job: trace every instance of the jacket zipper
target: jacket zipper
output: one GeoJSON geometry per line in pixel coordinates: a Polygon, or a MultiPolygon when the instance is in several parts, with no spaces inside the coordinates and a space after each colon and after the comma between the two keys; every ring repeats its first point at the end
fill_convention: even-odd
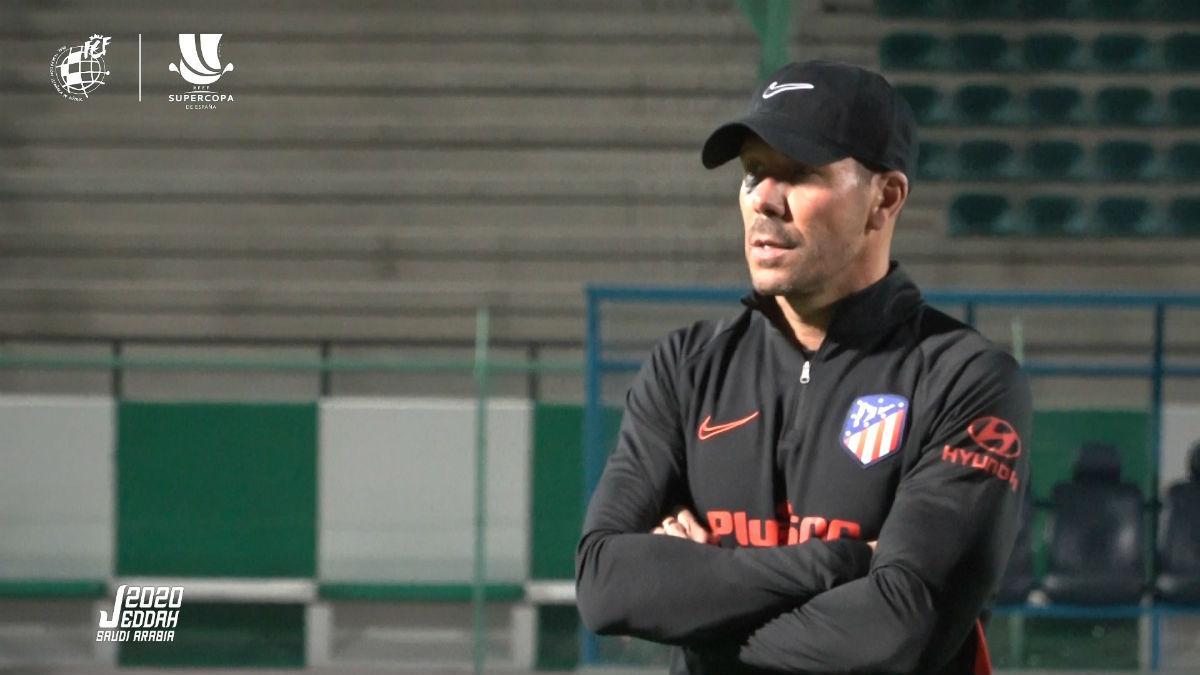
{"type": "Polygon", "coordinates": [[[799,381],[801,384],[805,384],[809,383],[811,379],[810,366],[810,361],[806,360],[803,365],[799,381]]]}

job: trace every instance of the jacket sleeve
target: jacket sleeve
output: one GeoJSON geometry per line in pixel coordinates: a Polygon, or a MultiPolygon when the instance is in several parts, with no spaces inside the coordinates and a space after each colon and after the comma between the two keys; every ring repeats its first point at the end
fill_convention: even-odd
{"type": "MultiPolygon", "coordinates": [[[[869,575],[821,594],[804,605],[771,619],[735,647],[737,663],[769,671],[936,672],[959,650],[1002,574],[1018,528],[1019,510],[1028,474],[1028,446],[1031,412],[1028,382],[1010,356],[990,350],[971,360],[956,378],[946,384],[949,393],[919,458],[901,479],[892,508],[882,528],[869,575]]],[[[718,647],[713,661],[729,656],[718,647]]]]}
{"type": "Polygon", "coordinates": [[[675,379],[680,333],[658,346],[629,390],[617,444],[591,500],[576,558],[577,605],[586,627],[601,634],[623,634],[666,643],[683,644],[736,630],[744,634],[764,621],[822,591],[866,574],[872,552],[864,542],[847,540],[829,542],[813,541],[783,548],[723,548],[650,533],[671,506],[691,503],[686,484],[682,419],[675,379]]]}

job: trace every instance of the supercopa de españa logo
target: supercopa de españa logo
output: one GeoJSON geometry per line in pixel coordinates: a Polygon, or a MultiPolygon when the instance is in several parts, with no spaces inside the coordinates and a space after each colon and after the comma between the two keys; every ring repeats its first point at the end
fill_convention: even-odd
{"type": "Polygon", "coordinates": [[[132,586],[123,584],[117,589],[112,612],[101,610],[98,630],[96,636],[96,642],[173,642],[174,630],[177,626],[184,590],[182,586],[132,586]]]}
{"type": "Polygon", "coordinates": [[[192,90],[186,93],[169,95],[169,101],[183,103],[186,110],[214,110],[219,104],[234,103],[233,94],[216,91],[211,88],[225,73],[235,70],[232,62],[221,66],[219,48],[220,42],[223,34],[193,34],[181,33],[178,38],[181,57],[180,62],[169,64],[169,70],[177,73],[187,82],[192,85],[192,90]]]}
{"type": "Polygon", "coordinates": [[[63,97],[73,101],[83,101],[89,98],[90,94],[105,83],[105,79],[110,73],[104,59],[111,37],[94,34],[81,45],[60,47],[50,61],[50,80],[54,87],[63,97]]]}

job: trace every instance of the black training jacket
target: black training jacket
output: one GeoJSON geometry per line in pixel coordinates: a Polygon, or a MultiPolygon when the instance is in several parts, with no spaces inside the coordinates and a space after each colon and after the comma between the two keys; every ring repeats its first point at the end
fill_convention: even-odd
{"type": "Polygon", "coordinates": [[[628,393],[619,439],[589,505],[576,559],[578,608],[586,626],[599,633],[628,635],[675,645],[671,673],[852,672],[960,675],[990,672],[978,619],[999,582],[1014,540],[1028,472],[1031,405],[1028,381],[1015,361],[969,327],[925,304],[907,275],[894,262],[886,278],[838,303],[821,349],[809,356],[794,344],[772,298],[748,295],[745,310],[732,319],[700,322],[671,334],[654,348],[628,393]],[[717,547],[648,533],[676,506],[689,506],[720,540],[717,547]],[[869,540],[879,540],[872,557],[869,540]]]}

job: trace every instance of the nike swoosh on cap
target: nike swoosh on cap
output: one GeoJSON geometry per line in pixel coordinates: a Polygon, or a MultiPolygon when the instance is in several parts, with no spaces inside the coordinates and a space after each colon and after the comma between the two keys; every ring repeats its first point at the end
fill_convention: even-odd
{"type": "Polygon", "coordinates": [[[711,426],[709,426],[711,419],[711,415],[705,418],[700,425],[697,433],[699,440],[706,440],[712,437],[739,427],[745,425],[759,416],[760,411],[756,411],[751,414],[743,418],[729,422],[711,426]]]}
{"type": "Polygon", "coordinates": [[[779,93],[788,91],[813,89],[814,85],[807,83],[789,83],[781,85],[773,80],[764,91],[762,95],[764,99],[769,98],[779,93]]]}

